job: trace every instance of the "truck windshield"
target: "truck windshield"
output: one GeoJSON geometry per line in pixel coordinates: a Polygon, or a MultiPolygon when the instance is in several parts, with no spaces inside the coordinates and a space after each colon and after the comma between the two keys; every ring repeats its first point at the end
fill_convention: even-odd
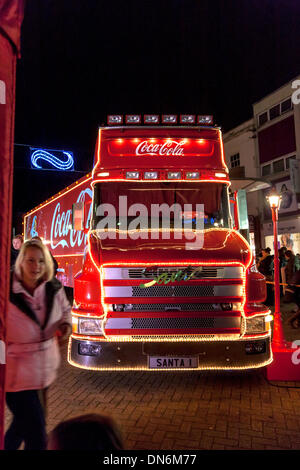
{"type": "Polygon", "coordinates": [[[185,224],[189,224],[192,228],[196,227],[196,217],[204,217],[204,229],[215,227],[232,228],[227,185],[219,183],[201,183],[163,182],[158,181],[146,183],[129,182],[125,182],[112,182],[96,183],[94,189],[94,197],[92,227],[96,229],[103,226],[104,219],[115,218],[116,228],[126,230],[131,221],[136,218],[145,219],[147,227],[165,227],[164,222],[167,217],[170,222],[170,227],[178,226],[178,217],[185,224]],[[203,210],[199,211],[199,205],[203,205],[203,210]]]}

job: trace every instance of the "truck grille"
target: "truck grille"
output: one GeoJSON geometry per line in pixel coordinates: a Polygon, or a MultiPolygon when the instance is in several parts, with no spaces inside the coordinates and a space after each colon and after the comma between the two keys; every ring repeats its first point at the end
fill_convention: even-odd
{"type": "Polygon", "coordinates": [[[214,286],[190,286],[156,286],[145,288],[136,287],[132,287],[132,296],[135,297],[184,297],[186,296],[191,297],[214,296],[214,286]]]}
{"type": "Polygon", "coordinates": [[[241,306],[243,299],[243,268],[236,266],[203,266],[191,280],[171,282],[167,285],[161,284],[142,288],[139,284],[145,284],[145,279],[152,280],[161,274],[167,272],[170,277],[172,273],[185,270],[187,274],[192,272],[198,266],[184,267],[172,267],[168,266],[144,270],[143,268],[105,268],[104,275],[104,300],[107,305],[108,311],[105,327],[105,334],[113,336],[127,336],[138,339],[147,338],[172,337],[203,338],[233,335],[239,335],[241,328],[241,306]]]}
{"type": "Polygon", "coordinates": [[[203,317],[204,318],[140,318],[132,319],[132,328],[137,329],[157,329],[161,329],[168,328],[166,329],[195,328],[213,328],[215,325],[215,319],[203,317]]]}
{"type": "Polygon", "coordinates": [[[125,306],[125,311],[131,311],[136,312],[147,311],[151,312],[152,311],[160,312],[173,311],[200,311],[198,312],[222,310],[221,305],[219,304],[206,304],[192,303],[170,304],[166,303],[152,304],[148,303],[146,304],[131,304],[125,306]]]}

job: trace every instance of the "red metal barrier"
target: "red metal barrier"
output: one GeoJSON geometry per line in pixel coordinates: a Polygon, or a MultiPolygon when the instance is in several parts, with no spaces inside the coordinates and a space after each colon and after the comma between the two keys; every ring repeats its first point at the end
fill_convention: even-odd
{"type": "Polygon", "coordinates": [[[4,390],[5,374],[5,324],[8,298],[11,243],[10,236],[11,232],[12,204],[13,160],[14,122],[15,100],[15,86],[16,64],[17,55],[19,54],[20,28],[23,17],[24,5],[23,0],[2,0],[0,3],[0,449],[3,449],[4,419],[4,412],[5,394],[4,390]]]}

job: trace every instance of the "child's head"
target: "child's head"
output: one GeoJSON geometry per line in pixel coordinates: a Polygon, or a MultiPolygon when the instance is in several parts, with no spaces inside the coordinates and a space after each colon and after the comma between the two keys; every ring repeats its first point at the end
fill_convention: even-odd
{"type": "Polygon", "coordinates": [[[123,450],[123,444],[119,432],[111,418],[95,414],[88,414],[64,421],[57,425],[50,434],[48,442],[48,450],[98,450],[102,451],[111,450],[123,450]]]}

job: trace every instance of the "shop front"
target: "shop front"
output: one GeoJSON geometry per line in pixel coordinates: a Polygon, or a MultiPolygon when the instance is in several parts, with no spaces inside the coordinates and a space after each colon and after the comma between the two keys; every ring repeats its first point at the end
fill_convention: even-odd
{"type": "MultiPolygon", "coordinates": [[[[300,212],[299,215],[295,215],[292,217],[279,217],[278,224],[278,238],[279,248],[284,246],[288,249],[293,251],[295,255],[300,254],[300,212]]],[[[272,255],[274,253],[273,244],[274,239],[273,234],[273,227],[272,220],[268,223],[263,224],[264,243],[264,247],[270,247],[272,255]]]]}
{"type": "MultiPolygon", "coordinates": [[[[300,212],[298,209],[298,205],[295,192],[293,190],[292,181],[288,178],[272,183],[276,190],[281,196],[281,202],[278,217],[278,238],[279,248],[283,247],[283,246],[290,250],[292,250],[295,254],[300,253],[300,212]]],[[[263,214],[265,222],[263,225],[263,235],[262,239],[264,243],[263,247],[269,247],[273,254],[273,227],[270,208],[266,198],[268,191],[264,191],[264,205],[263,214]]]]}

